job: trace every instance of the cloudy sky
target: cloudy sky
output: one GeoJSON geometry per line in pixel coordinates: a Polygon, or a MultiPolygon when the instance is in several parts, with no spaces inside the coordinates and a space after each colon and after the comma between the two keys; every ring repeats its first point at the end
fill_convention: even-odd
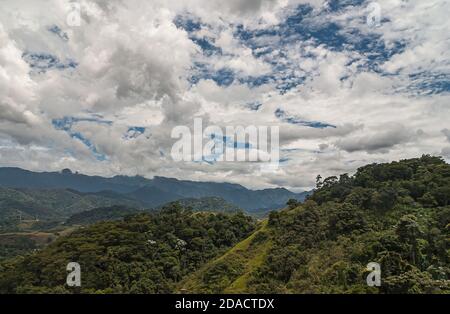
{"type": "Polygon", "coordinates": [[[364,164],[416,157],[426,153],[450,158],[450,2],[446,0],[385,0],[374,3],[362,0],[268,0],[106,1],[38,1],[0,0],[0,166],[15,166],[38,171],[55,171],[67,168],[84,173],[110,176],[118,174],[151,176],[160,175],[182,179],[236,182],[251,188],[283,186],[293,190],[303,190],[313,186],[317,174],[324,176],[352,172],[364,164]],[[280,126],[281,166],[277,171],[261,172],[258,163],[232,162],[174,162],[170,154],[172,145],[171,130],[178,125],[192,126],[194,118],[202,118],[205,125],[253,125],[280,126]]]}

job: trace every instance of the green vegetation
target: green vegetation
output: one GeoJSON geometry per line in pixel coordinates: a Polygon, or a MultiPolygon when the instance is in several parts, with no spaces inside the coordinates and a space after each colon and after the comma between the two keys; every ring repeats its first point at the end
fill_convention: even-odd
{"type": "Polygon", "coordinates": [[[97,208],[79,213],[73,215],[66,221],[65,225],[87,225],[102,221],[106,221],[119,220],[129,215],[136,214],[140,211],[129,207],[116,205],[116,206],[107,207],[103,207],[97,208]]]}
{"type": "MultiPolygon", "coordinates": [[[[43,250],[0,262],[0,293],[29,293],[70,292],[93,293],[176,293],[181,291],[191,293],[450,293],[450,203],[450,166],[438,157],[423,156],[419,158],[384,164],[372,164],[361,168],[352,176],[344,174],[339,177],[317,178],[317,190],[302,204],[292,198],[284,210],[271,212],[268,219],[257,222],[241,213],[196,212],[174,202],[160,211],[129,216],[120,221],[101,222],[60,237],[43,250]],[[72,261],[80,263],[82,270],[82,288],[65,287],[66,272],[65,266],[72,261]],[[381,287],[368,287],[366,265],[374,261],[381,265],[381,287]]],[[[26,248],[30,243],[23,242],[26,248]]]]}
{"type": "Polygon", "coordinates": [[[303,205],[291,200],[285,210],[271,213],[264,234],[258,244],[261,254],[253,254],[250,248],[238,252],[237,247],[245,244],[247,240],[240,243],[223,257],[209,263],[182,284],[190,292],[227,292],[274,293],[449,293],[450,257],[449,243],[450,219],[450,207],[448,203],[450,184],[450,166],[439,158],[424,156],[420,158],[385,164],[371,165],[360,168],[354,176],[343,175],[339,178],[333,177],[323,180],[319,176],[317,190],[303,205]],[[370,262],[380,262],[382,273],[382,287],[368,287],[366,283],[366,265],[370,262]],[[258,267],[245,267],[254,260],[254,255],[265,258],[258,267]]]}
{"type": "Polygon", "coordinates": [[[220,257],[209,262],[201,269],[181,282],[178,286],[180,291],[188,292],[207,293],[244,293],[248,291],[247,282],[249,274],[257,269],[262,263],[271,245],[271,241],[267,241],[267,219],[260,224],[258,229],[250,236],[236,245],[230,250],[220,257]]]}
{"type": "Polygon", "coordinates": [[[24,220],[63,220],[73,214],[99,207],[121,204],[137,208],[141,206],[139,202],[114,195],[109,195],[106,193],[82,193],[72,190],[67,190],[63,189],[57,190],[16,189],[0,187],[0,232],[4,232],[19,231],[18,225],[24,220]]]}
{"type": "Polygon", "coordinates": [[[254,230],[255,222],[241,213],[231,214],[191,212],[175,204],[156,213],[128,216],[122,221],[103,222],[76,231],[65,237],[61,237],[43,250],[30,255],[9,260],[0,264],[0,293],[49,293],[74,291],[65,286],[67,263],[77,261],[82,267],[82,288],[77,292],[86,293],[156,293],[173,292],[176,285],[182,278],[247,236],[254,230]]]}
{"type": "Polygon", "coordinates": [[[0,260],[2,260],[13,257],[19,255],[25,254],[32,250],[36,249],[37,247],[36,241],[32,241],[34,240],[28,236],[24,235],[12,234],[0,234],[0,260]]]}
{"type": "Polygon", "coordinates": [[[217,212],[243,212],[243,210],[236,206],[219,197],[205,197],[201,198],[188,198],[182,199],[169,203],[163,206],[172,205],[176,203],[185,208],[189,208],[194,211],[199,211],[206,212],[210,211],[217,212]]]}

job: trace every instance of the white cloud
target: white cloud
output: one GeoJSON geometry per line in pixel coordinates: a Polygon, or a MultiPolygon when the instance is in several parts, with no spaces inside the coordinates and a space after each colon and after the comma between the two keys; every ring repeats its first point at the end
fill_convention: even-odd
{"type": "Polygon", "coordinates": [[[374,46],[371,50],[329,47],[325,38],[302,40],[295,36],[276,32],[287,17],[295,12],[295,5],[310,3],[316,15],[324,10],[324,1],[283,0],[233,1],[192,0],[188,2],[172,1],[81,1],[82,17],[80,28],[66,25],[69,1],[48,1],[43,2],[3,1],[0,16],[0,165],[17,166],[37,170],[57,170],[67,167],[86,173],[106,175],[121,174],[161,175],[196,180],[233,181],[252,187],[284,186],[297,190],[313,186],[316,174],[331,175],[353,171],[365,163],[415,157],[424,153],[450,155],[448,146],[449,94],[433,83],[437,74],[448,85],[449,70],[449,21],[445,1],[379,1],[384,21],[379,28],[371,29],[364,22],[365,7],[351,6],[310,21],[316,28],[329,22],[342,26],[338,33],[356,44],[364,37],[372,41],[379,37],[385,46],[374,46]],[[192,127],[193,117],[202,117],[205,124],[230,125],[279,125],[285,163],[277,173],[260,173],[259,166],[245,163],[218,163],[213,165],[193,163],[174,163],[170,158],[171,130],[176,124],[192,127]],[[189,38],[191,34],[172,23],[179,13],[204,23],[195,35],[209,40],[223,52],[208,56],[189,38]],[[79,65],[63,70],[52,68],[40,74],[21,57],[25,52],[50,54],[62,62],[73,60],[79,65]],[[192,85],[189,81],[197,62],[209,64],[207,71],[230,70],[236,77],[232,84],[221,86],[209,76],[192,85]],[[275,116],[277,108],[302,119],[336,125],[321,129],[292,124],[275,116]],[[264,35],[254,39],[255,48],[235,35],[238,24],[250,32],[267,31],[264,35]],[[53,120],[65,117],[85,118],[71,126],[70,131],[55,128],[53,120]],[[379,64],[377,71],[366,66],[369,58],[390,51],[397,52],[379,64]],[[270,76],[268,83],[252,87],[237,78],[270,76]],[[129,127],[146,128],[139,136],[127,138],[129,127]],[[68,36],[67,41],[48,29],[55,24],[68,36]],[[282,83],[292,83],[293,87],[282,93],[275,88],[282,83]],[[94,154],[94,150],[107,158],[103,162],[94,154]],[[405,48],[394,50],[397,42],[403,42],[405,48]],[[259,57],[268,46],[274,49],[259,57]],[[92,145],[87,145],[75,133],[79,134],[92,145]],[[102,124],[94,120],[111,121],[102,124]]]}

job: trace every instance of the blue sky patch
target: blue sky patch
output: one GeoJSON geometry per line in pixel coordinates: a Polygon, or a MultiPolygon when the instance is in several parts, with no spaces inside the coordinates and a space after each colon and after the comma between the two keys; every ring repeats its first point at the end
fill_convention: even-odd
{"type": "Polygon", "coordinates": [[[251,102],[246,104],[246,105],[249,109],[253,111],[257,111],[261,108],[263,104],[261,102],[255,101],[256,102],[251,102]]]}
{"type": "Polygon", "coordinates": [[[201,30],[202,24],[199,20],[195,20],[192,15],[188,14],[190,15],[179,15],[175,17],[174,22],[174,23],[178,29],[179,28],[183,29],[188,32],[193,32],[201,30]]]}
{"type": "Polygon", "coordinates": [[[419,73],[410,74],[409,77],[411,83],[410,84],[407,89],[414,94],[423,95],[429,95],[446,93],[450,93],[450,74],[448,73],[419,72],[419,73]]]}
{"type": "MultiPolygon", "coordinates": [[[[246,84],[251,88],[273,83],[275,88],[282,94],[304,83],[307,78],[316,75],[300,68],[298,62],[290,59],[289,54],[295,44],[307,43],[316,47],[323,46],[332,51],[346,51],[358,53],[356,57],[349,62],[359,61],[357,71],[372,71],[380,73],[380,66],[393,56],[404,51],[407,43],[400,41],[387,45],[382,36],[376,32],[364,33],[358,29],[342,25],[338,22],[333,20],[333,14],[354,7],[360,7],[363,13],[366,1],[360,0],[347,0],[345,1],[329,1],[327,6],[321,9],[315,9],[307,4],[302,4],[292,8],[290,13],[279,24],[262,29],[249,29],[241,25],[230,25],[233,29],[233,36],[240,41],[243,46],[251,49],[254,57],[260,59],[272,67],[271,73],[260,76],[244,76],[229,69],[212,70],[211,66],[205,61],[194,64],[193,71],[190,80],[192,84],[204,79],[212,79],[220,86],[228,86],[236,81],[242,84],[246,84]]],[[[191,17],[183,17],[176,18],[175,24],[188,32],[190,39],[200,47],[204,56],[222,55],[222,51],[214,45],[213,39],[203,38],[197,38],[195,33],[203,27],[210,27],[191,17]]],[[[308,51],[299,51],[302,57],[306,59],[315,59],[316,57],[308,51]]],[[[362,12],[360,16],[355,18],[361,23],[365,23],[365,17],[362,12]]]]}
{"type": "Polygon", "coordinates": [[[85,145],[86,145],[93,155],[97,160],[102,161],[107,160],[107,156],[99,152],[93,143],[82,134],[79,132],[71,130],[74,124],[80,122],[90,122],[104,124],[108,125],[112,125],[112,121],[105,120],[101,120],[97,118],[85,118],[69,117],[65,117],[60,119],[53,119],[52,123],[55,129],[65,131],[71,137],[80,141],[85,145]]]}
{"type": "Polygon", "coordinates": [[[126,139],[134,139],[138,137],[144,133],[146,129],[145,127],[134,126],[128,128],[127,132],[124,137],[126,139]]]}
{"type": "Polygon", "coordinates": [[[192,69],[192,73],[189,78],[190,84],[195,84],[202,80],[210,79],[217,83],[217,85],[226,87],[231,85],[235,79],[235,73],[231,69],[223,68],[217,71],[212,70],[208,64],[202,63],[195,63],[192,69]]]}
{"type": "Polygon", "coordinates": [[[24,52],[22,58],[30,65],[31,69],[39,73],[44,73],[48,70],[56,69],[60,70],[69,69],[73,69],[77,67],[78,63],[71,59],[66,59],[65,61],[61,61],[57,56],[47,53],[42,53],[24,52]]]}
{"type": "Polygon", "coordinates": [[[52,26],[48,28],[48,31],[54,34],[60,38],[60,39],[64,41],[68,41],[69,39],[69,37],[67,33],[63,31],[60,27],[56,25],[52,25],[52,26]]]}
{"type": "Polygon", "coordinates": [[[317,128],[321,129],[330,127],[332,128],[336,128],[336,126],[331,124],[326,123],[317,121],[308,121],[301,118],[297,116],[287,114],[284,110],[278,108],[274,113],[277,118],[286,123],[299,125],[313,128],[317,128]]]}

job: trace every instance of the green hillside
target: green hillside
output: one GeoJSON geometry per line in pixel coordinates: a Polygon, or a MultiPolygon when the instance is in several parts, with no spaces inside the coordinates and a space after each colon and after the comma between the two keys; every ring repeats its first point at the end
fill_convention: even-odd
{"type": "Polygon", "coordinates": [[[125,206],[115,205],[115,206],[95,208],[91,210],[85,211],[72,215],[65,223],[65,225],[87,225],[102,221],[106,221],[119,220],[129,215],[136,214],[141,211],[131,208],[125,206]]]}
{"type": "Polygon", "coordinates": [[[240,242],[223,255],[215,259],[203,266],[200,270],[184,279],[178,286],[178,291],[188,293],[194,292],[197,293],[247,293],[249,289],[248,285],[249,275],[258,269],[262,264],[269,250],[272,246],[272,241],[268,237],[267,220],[263,220],[260,224],[257,230],[244,240],[240,242]]]}
{"type": "Polygon", "coordinates": [[[74,290],[83,293],[165,293],[175,291],[176,283],[209,260],[222,253],[239,241],[248,236],[254,229],[255,223],[252,218],[245,216],[241,213],[231,214],[193,212],[174,205],[156,213],[128,216],[122,221],[103,222],[77,230],[65,237],[61,237],[44,249],[26,256],[9,260],[0,264],[0,293],[49,293],[75,291],[65,287],[67,273],[66,266],[69,262],[76,261],[82,266],[83,285],[80,290],[74,290]]]}
{"type": "Polygon", "coordinates": [[[438,158],[425,156],[419,159],[406,160],[389,164],[371,165],[359,169],[355,176],[343,175],[339,178],[333,177],[322,180],[318,177],[318,189],[303,205],[293,201],[289,202],[289,208],[279,212],[272,212],[265,225],[245,240],[238,244],[223,256],[210,262],[180,284],[179,288],[191,293],[376,293],[449,293],[450,259],[449,243],[450,219],[450,166],[438,158]],[[382,272],[382,286],[369,288],[366,283],[366,265],[370,262],[379,262],[382,272]]]}
{"type": "Polygon", "coordinates": [[[303,204],[291,199],[284,210],[271,212],[268,218],[258,222],[242,213],[228,213],[196,212],[174,203],[158,212],[128,216],[122,221],[103,222],[79,229],[66,236],[62,236],[42,250],[0,263],[0,293],[61,292],[106,293],[323,293],[450,293],[450,166],[438,157],[424,157],[385,164],[372,164],[361,168],[352,176],[344,174],[339,177],[317,178],[317,189],[303,204]],[[79,290],[65,287],[65,265],[73,260],[79,262],[82,268],[83,284],[79,290]],[[372,261],[381,264],[381,287],[368,287],[366,265],[372,261]]]}
{"type": "MultiPolygon", "coordinates": [[[[237,212],[244,211],[237,206],[230,203],[219,197],[205,197],[201,198],[188,198],[182,199],[166,204],[165,206],[177,203],[183,207],[190,208],[194,211],[201,211],[205,212],[209,211],[218,212],[237,212]]],[[[161,208],[164,206],[159,207],[161,208]]]]}
{"type": "Polygon", "coordinates": [[[15,231],[22,220],[57,220],[62,221],[74,214],[84,211],[99,207],[121,204],[138,208],[142,205],[134,200],[128,199],[117,194],[99,193],[82,193],[72,190],[61,189],[53,190],[20,189],[4,188],[0,187],[0,232],[4,232],[15,231]]]}

